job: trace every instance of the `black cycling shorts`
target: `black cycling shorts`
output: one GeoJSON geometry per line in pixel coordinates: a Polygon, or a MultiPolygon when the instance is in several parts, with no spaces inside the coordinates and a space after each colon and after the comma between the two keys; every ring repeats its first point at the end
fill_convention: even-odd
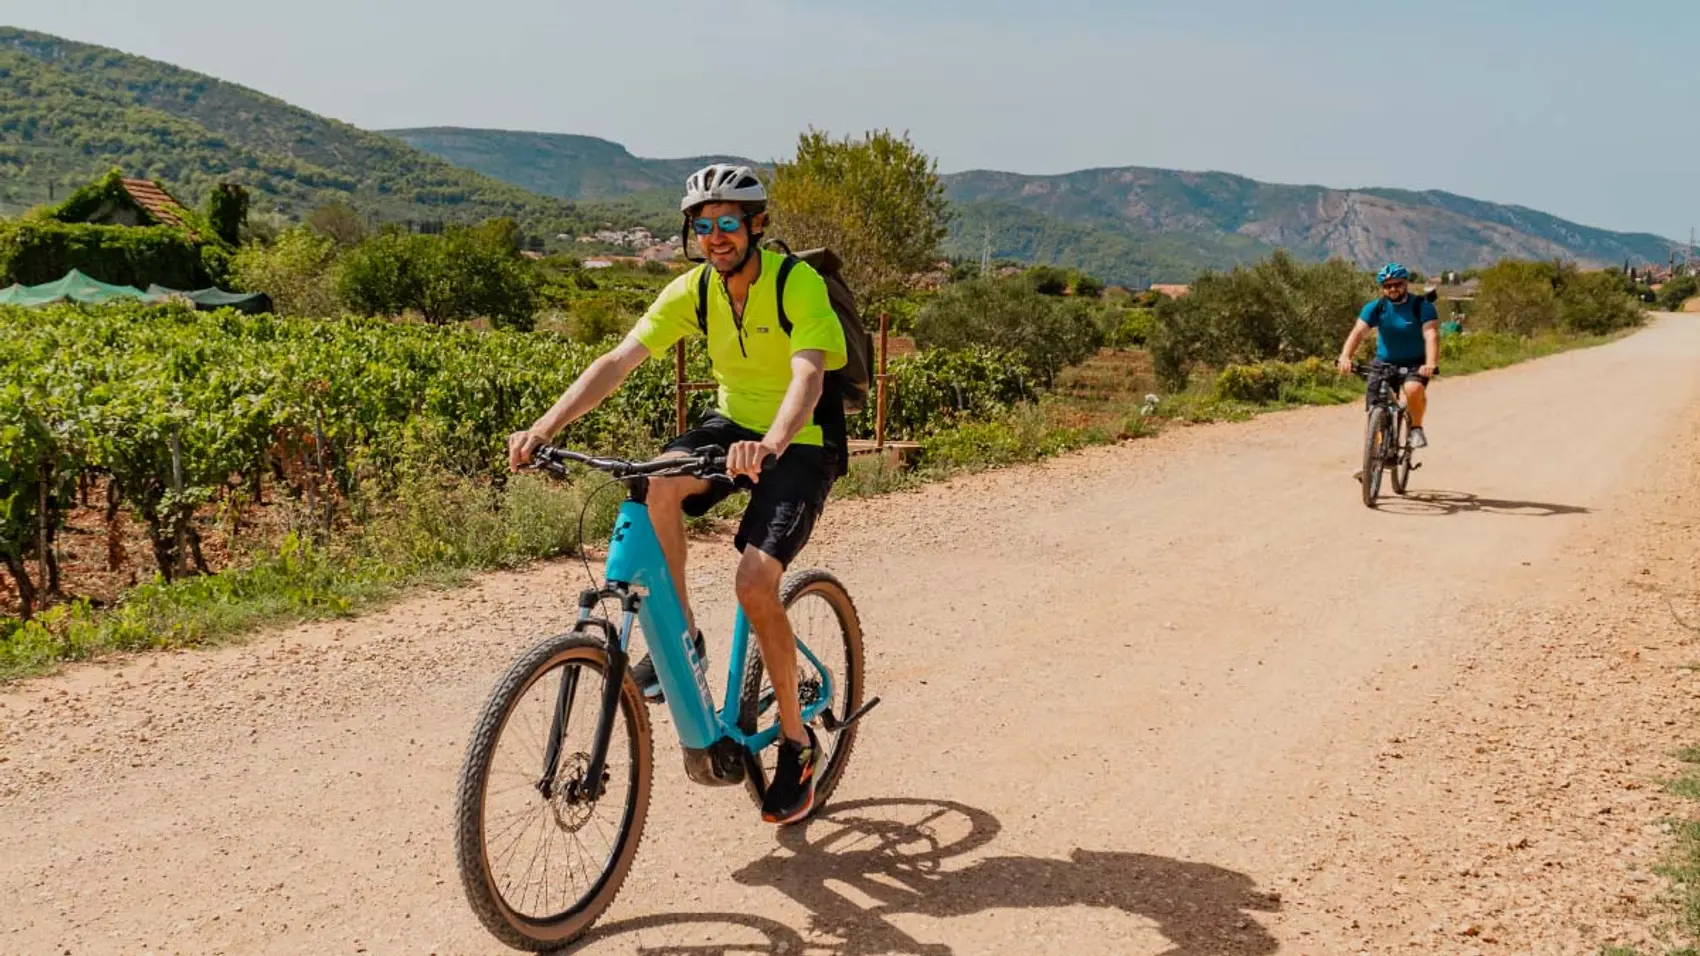
{"type": "Polygon", "coordinates": [[[1400,373],[1398,369],[1402,367],[1420,368],[1422,362],[1404,364],[1388,363],[1377,360],[1371,366],[1366,393],[1366,408],[1373,403],[1379,381],[1385,381],[1389,389],[1395,396],[1402,392],[1404,381],[1415,380],[1426,389],[1430,380],[1428,376],[1419,374],[1414,371],[1407,374],[1400,373]]]}
{"type": "MultiPolygon", "coordinates": [[[[750,499],[733,542],[740,553],[751,544],[787,567],[806,544],[824,507],[838,472],[834,453],[825,447],[792,444],[751,490],[750,499]]],[[[665,450],[691,452],[712,446],[727,450],[737,441],[760,441],[763,436],[717,415],[668,443],[665,450]]],[[[698,518],[737,490],[723,482],[714,482],[707,491],[687,497],[682,504],[686,514],[698,518]]]]}

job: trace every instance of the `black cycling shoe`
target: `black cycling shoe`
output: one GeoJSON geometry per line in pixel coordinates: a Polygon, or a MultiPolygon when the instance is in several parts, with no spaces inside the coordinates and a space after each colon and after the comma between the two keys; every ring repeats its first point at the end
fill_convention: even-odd
{"type": "MultiPolygon", "coordinates": [[[[647,652],[642,659],[630,668],[630,673],[642,692],[645,699],[651,702],[663,702],[665,698],[651,657],[647,652]]],[[[706,662],[706,651],[704,635],[699,629],[696,636],[696,649],[699,656],[706,662]]]]}
{"type": "Polygon", "coordinates": [[[820,751],[817,738],[812,728],[805,727],[809,744],[801,746],[787,739],[780,740],[777,767],[764,795],[762,817],[768,823],[783,825],[797,822],[808,817],[815,809],[815,780],[820,751]]]}

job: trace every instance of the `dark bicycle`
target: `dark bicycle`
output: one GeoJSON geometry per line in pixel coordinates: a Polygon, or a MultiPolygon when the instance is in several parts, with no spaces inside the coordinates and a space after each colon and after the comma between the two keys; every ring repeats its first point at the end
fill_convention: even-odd
{"type": "Polygon", "coordinates": [[[1410,473],[1422,466],[1413,460],[1413,449],[1410,442],[1410,423],[1403,391],[1404,380],[1418,373],[1418,367],[1399,366],[1377,361],[1367,365],[1353,363],[1352,373],[1369,380],[1370,389],[1360,481],[1363,503],[1373,509],[1379,496],[1384,471],[1391,470],[1394,493],[1403,496],[1407,493],[1410,473]]]}

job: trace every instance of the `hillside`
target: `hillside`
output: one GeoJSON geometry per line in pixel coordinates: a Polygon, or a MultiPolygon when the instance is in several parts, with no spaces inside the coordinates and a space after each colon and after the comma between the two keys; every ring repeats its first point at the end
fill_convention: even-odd
{"type": "Polygon", "coordinates": [[[459,167],[389,138],[314,114],[258,92],[159,62],[34,32],[0,27],[0,208],[12,214],[48,201],[50,185],[59,196],[118,165],[128,174],[161,180],[186,202],[197,204],[217,181],[233,181],[250,187],[255,208],[296,218],[327,202],[341,201],[388,221],[439,219],[469,221],[500,215],[517,217],[531,232],[571,231],[621,212],[580,208],[459,167]]]}
{"type": "MultiPolygon", "coordinates": [[[[945,249],[953,255],[979,257],[989,229],[993,256],[1074,265],[1121,282],[1185,281],[1202,269],[1256,259],[1278,245],[1310,260],[1340,256],[1368,266],[1395,257],[1427,270],[1485,265],[1507,256],[1538,258],[1564,257],[1592,263],[1665,261],[1672,244],[1658,237],[1588,228],[1541,212],[1443,193],[1385,189],[1350,190],[1264,183],[1231,174],[1128,167],[1039,176],[972,170],[943,177],[958,215],[945,249]]],[[[689,172],[715,157],[670,160],[635,157],[621,145],[592,137],[505,131],[438,128],[394,131],[392,135],[450,161],[534,190],[569,199],[624,197],[653,217],[689,172]]]]}
{"type": "Polygon", "coordinates": [[[573,200],[617,198],[654,189],[676,193],[687,175],[712,162],[751,162],[737,157],[709,156],[675,159],[646,159],[633,156],[622,144],[588,136],[442,127],[380,131],[418,149],[458,165],[542,194],[573,200]]]}
{"type": "MultiPolygon", "coordinates": [[[[1084,265],[1107,245],[1132,243],[1153,266],[1153,280],[1185,280],[1185,262],[1165,262],[1150,251],[1165,246],[1193,249],[1201,266],[1254,258],[1276,245],[1313,260],[1337,256],[1368,266],[1393,257],[1425,270],[1486,265],[1504,257],[1573,259],[1596,264],[1666,260],[1673,243],[1653,235],[1619,233],[1577,225],[1544,213],[1444,193],[1382,189],[1348,190],[1263,183],[1234,175],[1130,167],[1081,171],[1057,176],[1031,176],[976,170],[945,177],[950,198],[966,211],[986,202],[1017,208],[1051,221],[1086,227],[1077,240],[1057,242],[1052,253],[1056,260],[1084,265]]],[[[993,254],[1019,254],[1023,244],[1012,233],[993,231],[993,254]]],[[[968,226],[953,231],[952,245],[959,251],[977,251],[982,241],[968,226]]],[[[1139,272],[1145,262],[1129,258],[1129,272],[1139,272]]]]}

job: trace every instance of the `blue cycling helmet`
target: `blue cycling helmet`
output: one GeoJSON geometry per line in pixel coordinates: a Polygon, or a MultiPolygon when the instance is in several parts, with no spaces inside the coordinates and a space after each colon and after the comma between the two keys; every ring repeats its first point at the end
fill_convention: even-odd
{"type": "Polygon", "coordinates": [[[1404,266],[1395,262],[1389,262],[1377,273],[1377,284],[1383,284],[1392,279],[1409,281],[1411,272],[1404,266]]]}

